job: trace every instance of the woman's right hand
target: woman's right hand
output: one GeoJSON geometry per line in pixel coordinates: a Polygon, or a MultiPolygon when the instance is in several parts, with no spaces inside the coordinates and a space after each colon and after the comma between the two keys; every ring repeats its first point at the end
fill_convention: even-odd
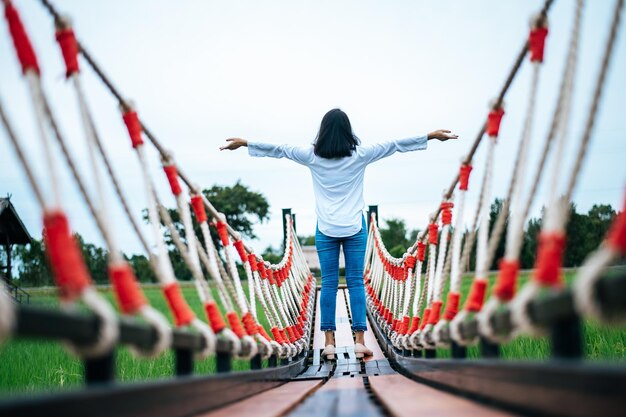
{"type": "Polygon", "coordinates": [[[428,134],[428,140],[436,139],[442,141],[446,141],[450,139],[457,139],[459,135],[452,134],[450,130],[440,129],[441,130],[436,130],[428,134]]]}
{"type": "Polygon", "coordinates": [[[248,146],[248,141],[244,139],[240,138],[230,138],[226,139],[227,144],[221,147],[220,148],[221,151],[226,150],[235,150],[243,146],[246,147],[248,146]]]}

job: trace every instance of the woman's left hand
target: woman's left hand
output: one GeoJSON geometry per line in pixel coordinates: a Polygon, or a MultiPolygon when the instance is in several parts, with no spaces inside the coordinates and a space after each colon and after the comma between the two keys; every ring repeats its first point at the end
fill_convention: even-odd
{"type": "Polygon", "coordinates": [[[226,150],[235,150],[242,146],[247,147],[248,145],[248,141],[244,139],[240,138],[230,138],[225,140],[229,143],[219,148],[221,151],[226,150]]]}
{"type": "Polygon", "coordinates": [[[428,140],[436,139],[442,141],[446,141],[450,139],[457,139],[459,135],[453,134],[452,134],[450,130],[440,129],[429,133],[428,136],[428,140]]]}

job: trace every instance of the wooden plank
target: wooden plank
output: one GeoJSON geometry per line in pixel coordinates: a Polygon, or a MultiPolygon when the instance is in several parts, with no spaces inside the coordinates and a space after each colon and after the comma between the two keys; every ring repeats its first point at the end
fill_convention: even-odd
{"type": "Polygon", "coordinates": [[[399,374],[375,376],[369,378],[370,386],[373,392],[386,409],[395,417],[413,417],[417,415],[432,416],[448,416],[481,417],[512,416],[513,414],[491,408],[461,397],[441,391],[413,381],[399,374]]]}
{"type": "Polygon", "coordinates": [[[335,416],[348,417],[374,417],[383,416],[382,411],[369,399],[369,395],[365,388],[362,377],[336,377],[331,379],[325,384],[317,390],[298,407],[289,414],[290,417],[313,417],[326,416],[331,417],[335,416]]]}
{"type": "Polygon", "coordinates": [[[370,324],[369,317],[366,321],[367,325],[367,330],[364,334],[365,342],[366,346],[373,351],[373,356],[363,358],[365,361],[372,360],[385,359],[385,355],[379,345],[378,340],[377,340],[370,324]]]}
{"type": "Polygon", "coordinates": [[[352,336],[352,332],[350,323],[348,319],[348,312],[345,300],[344,289],[337,291],[336,306],[336,326],[335,341],[337,347],[346,346],[354,346],[354,340],[352,336]]]}
{"type": "Polygon", "coordinates": [[[281,416],[288,412],[299,404],[308,394],[322,384],[322,380],[307,380],[305,381],[295,381],[287,383],[281,386],[256,395],[230,405],[211,412],[199,415],[202,417],[229,417],[233,416],[244,417],[276,417],[281,416]]]}

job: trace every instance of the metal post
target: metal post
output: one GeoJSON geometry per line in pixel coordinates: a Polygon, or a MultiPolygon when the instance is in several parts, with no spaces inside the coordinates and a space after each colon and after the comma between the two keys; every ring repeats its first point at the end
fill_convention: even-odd
{"type": "Polygon", "coordinates": [[[460,345],[454,341],[453,342],[452,340],[450,350],[451,348],[451,357],[457,359],[462,359],[466,358],[467,354],[467,350],[465,346],[460,345]]]}
{"type": "Polygon", "coordinates": [[[424,349],[424,357],[427,359],[433,359],[437,357],[436,353],[436,349],[424,349]]]}
{"type": "Polygon", "coordinates": [[[175,372],[177,376],[191,375],[193,373],[194,363],[193,355],[193,351],[189,349],[175,349],[175,372]]]}
{"type": "Polygon", "coordinates": [[[483,337],[480,337],[480,350],[482,358],[499,358],[500,352],[499,345],[491,342],[483,337]]]}
{"type": "Polygon", "coordinates": [[[550,334],[552,353],[552,358],[567,359],[579,359],[583,357],[583,350],[582,339],[583,339],[581,322],[579,316],[573,316],[559,320],[552,325],[550,330],[550,334]]]}
{"type": "Polygon", "coordinates": [[[268,367],[276,367],[278,362],[278,360],[277,355],[273,354],[275,355],[271,355],[268,360],[268,367]]]}
{"type": "Polygon", "coordinates": [[[291,208],[283,208],[282,210],[282,214],[283,234],[283,249],[286,249],[287,229],[287,225],[286,216],[289,215],[291,216],[292,212],[291,213],[291,208]]]}
{"type": "Polygon", "coordinates": [[[251,358],[250,362],[250,366],[252,370],[257,370],[262,368],[262,359],[260,354],[258,354],[251,358]]]}
{"type": "Polygon", "coordinates": [[[115,378],[115,352],[110,352],[103,356],[96,358],[88,359],[84,361],[84,373],[85,383],[88,385],[113,383],[115,378]]]}
{"type": "Polygon", "coordinates": [[[231,354],[227,352],[217,352],[216,355],[216,368],[218,373],[223,373],[232,371],[231,370],[231,354]]]}
{"type": "Polygon", "coordinates": [[[372,213],[375,213],[376,217],[376,225],[380,224],[379,223],[378,214],[378,206],[376,205],[369,205],[368,208],[368,213],[367,224],[369,229],[371,218],[372,213]]]}

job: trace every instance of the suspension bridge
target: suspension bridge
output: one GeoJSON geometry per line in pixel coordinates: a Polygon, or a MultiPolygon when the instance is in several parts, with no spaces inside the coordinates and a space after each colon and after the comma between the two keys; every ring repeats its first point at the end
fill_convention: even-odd
{"type": "Polygon", "coordinates": [[[381,238],[375,209],[368,213],[368,239],[364,277],[368,308],[367,345],[373,349],[373,357],[356,359],[347,288],[340,288],[337,297],[336,361],[323,361],[324,336],[319,325],[319,290],[304,258],[291,214],[284,215],[285,253],[275,265],[254,253],[175,160],[74,33],[70,23],[48,0],[40,1],[53,19],[69,86],[74,89],[93,170],[93,185],[81,174],[47,96],[35,50],[12,0],[3,0],[5,18],[30,96],[46,164],[34,166],[4,106],[0,103],[0,120],[42,210],[46,250],[63,308],[51,309],[15,304],[4,290],[0,291],[0,342],[11,337],[59,340],[84,362],[84,390],[0,401],[1,416],[93,415],[98,416],[215,416],[219,415],[274,416],[480,415],[621,416],[626,408],[626,368],[583,361],[582,319],[592,319],[611,325],[623,325],[626,318],[626,273],[607,268],[626,253],[626,201],[602,244],[578,270],[572,287],[564,285],[561,269],[568,209],[592,135],[621,20],[623,0],[615,1],[583,132],[576,141],[566,142],[584,2],[577,0],[557,102],[537,167],[528,166],[527,156],[543,59],[551,0],[534,17],[529,35],[456,175],[415,242],[399,259],[390,255],[381,238]],[[127,193],[102,140],[80,76],[83,63],[92,70],[118,102],[131,145],[143,174],[143,196],[150,221],[151,235],[146,237],[130,207],[127,193]],[[489,205],[499,127],[505,119],[504,97],[523,63],[533,65],[525,118],[503,210],[489,231],[489,205]],[[109,251],[108,276],[117,300],[115,308],[96,290],[77,245],[61,199],[60,169],[68,167],[109,251]],[[148,302],[109,225],[108,203],[100,190],[110,180],[134,234],[138,236],[172,314],[173,324],[148,302]],[[115,381],[115,349],[127,345],[137,357],[153,358],[173,350],[175,379],[122,385],[115,381]],[[551,188],[532,278],[517,291],[523,227],[539,185],[545,179],[551,188]],[[500,346],[521,334],[550,339],[552,360],[541,362],[499,361],[500,346]],[[167,230],[190,272],[205,314],[197,317],[183,295],[166,249],[163,231],[167,230]],[[148,168],[146,146],[156,147],[185,233],[176,228],[148,168]],[[488,146],[484,172],[477,190],[469,189],[474,154],[484,140],[488,146]],[[477,265],[469,295],[462,301],[461,280],[475,247],[477,265]],[[489,289],[488,271],[501,239],[507,244],[495,284],[489,289]],[[467,235],[463,238],[466,193],[476,191],[479,197],[467,235]],[[215,360],[216,375],[193,375],[195,361],[215,360]],[[576,148],[576,162],[568,172],[561,165],[565,147],[576,148]],[[250,371],[232,372],[233,359],[250,360],[250,371]],[[467,359],[467,347],[479,345],[481,359],[467,359]],[[449,349],[451,359],[437,359],[437,348],[449,349]],[[55,160],[54,147],[60,148],[64,161],[55,160]],[[552,158],[553,172],[543,172],[548,159],[552,158]],[[88,312],[76,313],[75,304],[82,304],[88,312]],[[270,326],[261,325],[261,314],[270,326]],[[565,177],[565,190],[558,186],[565,177]]]}

